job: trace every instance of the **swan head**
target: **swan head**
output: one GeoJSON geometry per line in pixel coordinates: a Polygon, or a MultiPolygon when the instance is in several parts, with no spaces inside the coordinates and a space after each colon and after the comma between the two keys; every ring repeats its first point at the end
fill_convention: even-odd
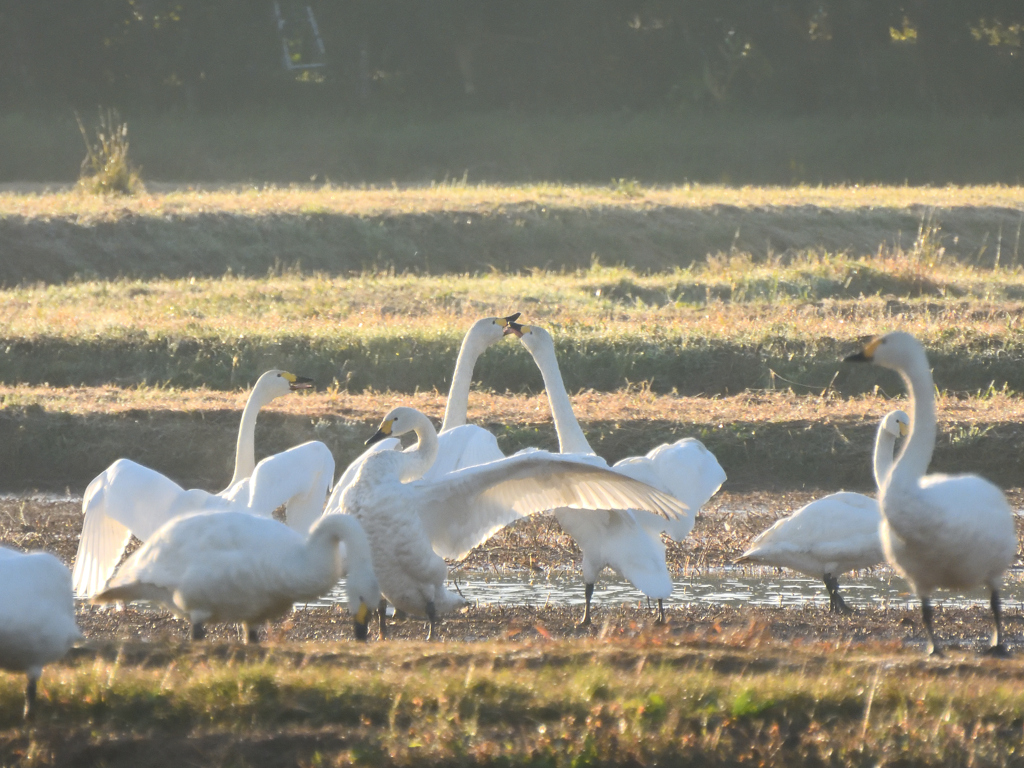
{"type": "Polygon", "coordinates": [[[399,406],[391,410],[384,418],[379,428],[371,437],[366,440],[365,444],[370,445],[388,437],[396,437],[428,426],[433,429],[433,425],[423,413],[413,408],[399,406]]]}
{"type": "Polygon", "coordinates": [[[866,344],[860,352],[846,357],[844,362],[868,362],[897,371],[905,371],[909,368],[922,365],[927,369],[927,357],[923,347],[914,336],[906,332],[896,331],[874,338],[866,344]]]}
{"type": "Polygon", "coordinates": [[[906,436],[909,432],[910,420],[908,415],[903,410],[894,410],[886,415],[881,422],[881,429],[885,431],[894,437],[906,436]]]}
{"type": "Polygon", "coordinates": [[[313,388],[314,382],[311,378],[299,376],[284,370],[272,369],[261,375],[254,386],[254,391],[258,391],[269,399],[274,399],[295,391],[313,388]]]}
{"type": "Polygon", "coordinates": [[[544,346],[553,347],[553,340],[549,333],[542,327],[533,325],[525,325],[514,322],[508,322],[508,328],[504,331],[506,335],[515,335],[531,353],[544,346]]]}
{"type": "Polygon", "coordinates": [[[372,556],[369,541],[363,528],[356,517],[345,514],[325,514],[316,524],[310,535],[326,535],[335,553],[339,551],[338,544],[344,541],[347,570],[346,585],[349,613],[353,615],[355,639],[365,641],[368,634],[368,620],[374,609],[379,605],[381,598],[380,588],[372,564],[372,556]]]}
{"type": "Polygon", "coordinates": [[[470,344],[480,352],[500,341],[509,333],[510,324],[519,318],[521,313],[516,312],[506,317],[490,317],[481,319],[475,322],[467,334],[465,344],[470,344]]]}

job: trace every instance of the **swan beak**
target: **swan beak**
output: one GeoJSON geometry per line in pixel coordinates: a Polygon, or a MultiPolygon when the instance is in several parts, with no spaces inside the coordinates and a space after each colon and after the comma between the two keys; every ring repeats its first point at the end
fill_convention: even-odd
{"type": "Polygon", "coordinates": [[[521,314],[520,312],[516,312],[508,316],[500,318],[496,318],[501,321],[501,325],[507,329],[510,323],[517,321],[521,314]]]}
{"type": "Polygon", "coordinates": [[[908,425],[900,421],[899,425],[899,429],[900,435],[905,437],[909,431],[908,425]]]}
{"type": "Polygon", "coordinates": [[[875,351],[881,342],[882,337],[876,337],[864,347],[862,351],[848,356],[844,358],[844,362],[872,362],[875,351]]]}
{"type": "Polygon", "coordinates": [[[386,420],[381,425],[379,429],[369,438],[365,441],[364,445],[368,446],[381,440],[391,436],[392,426],[393,420],[386,420]]]}
{"type": "Polygon", "coordinates": [[[523,333],[529,330],[529,326],[522,325],[512,321],[509,321],[504,331],[504,335],[514,335],[518,338],[522,338],[523,333]]]}
{"type": "Polygon", "coordinates": [[[355,616],[354,623],[354,636],[356,640],[366,642],[368,635],[368,619],[370,611],[365,602],[360,602],[360,606],[355,616]]]}
{"type": "Polygon", "coordinates": [[[296,376],[293,374],[286,374],[285,377],[289,382],[291,391],[309,389],[313,388],[315,383],[313,379],[306,377],[296,376]]]}

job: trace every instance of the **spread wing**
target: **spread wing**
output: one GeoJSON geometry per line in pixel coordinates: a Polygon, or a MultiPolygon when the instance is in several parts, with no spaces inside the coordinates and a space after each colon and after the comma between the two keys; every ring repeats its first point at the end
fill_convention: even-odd
{"type": "Polygon", "coordinates": [[[641,482],[609,470],[563,456],[537,451],[459,470],[432,481],[425,479],[408,484],[415,490],[419,514],[430,532],[434,550],[444,557],[462,558],[474,546],[517,518],[560,508],[587,510],[640,509],[673,521],[689,515],[688,505],[641,482]]]}

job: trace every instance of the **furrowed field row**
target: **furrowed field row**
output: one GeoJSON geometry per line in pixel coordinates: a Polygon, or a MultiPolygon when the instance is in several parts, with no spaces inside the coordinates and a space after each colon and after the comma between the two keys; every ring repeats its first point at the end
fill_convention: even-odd
{"type": "MultiPolygon", "coordinates": [[[[906,403],[875,396],[845,400],[767,391],[726,398],[679,398],[635,389],[608,394],[587,391],[573,397],[574,407],[595,450],[610,461],[647,452],[653,445],[686,437],[700,438],[724,466],[732,489],[843,488],[872,489],[870,454],[878,417],[906,403]]],[[[128,456],[178,479],[189,487],[223,487],[232,473],[231,458],[244,394],[152,388],[133,390],[0,387],[0,487],[10,490],[39,489],[80,493],[94,476],[119,457],[128,456]]],[[[439,393],[348,394],[339,392],[282,398],[267,409],[258,422],[257,452],[260,457],[313,438],[326,442],[341,467],[363,452],[363,443],[389,408],[399,404],[415,406],[436,419],[443,413],[445,396],[439,393]]],[[[979,471],[1004,486],[1017,487],[1024,472],[1024,446],[1018,425],[1024,418],[1024,400],[992,392],[984,398],[940,398],[941,432],[933,463],[937,471],[979,471]]],[[[558,449],[545,398],[473,393],[469,420],[491,429],[507,454],[528,446],[558,449]]]]}

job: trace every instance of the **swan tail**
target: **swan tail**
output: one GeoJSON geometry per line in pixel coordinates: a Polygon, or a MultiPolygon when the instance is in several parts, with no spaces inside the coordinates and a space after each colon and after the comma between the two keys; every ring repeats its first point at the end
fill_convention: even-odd
{"type": "Polygon", "coordinates": [[[96,604],[119,603],[127,603],[138,600],[164,603],[169,606],[173,604],[169,590],[165,587],[160,587],[156,585],[145,583],[132,582],[107,588],[92,596],[90,602],[96,604]]]}
{"type": "Polygon", "coordinates": [[[84,521],[73,573],[73,589],[79,597],[89,597],[99,593],[113,573],[131,538],[131,531],[124,525],[106,514],[106,494],[109,487],[108,473],[104,472],[90,483],[83,498],[84,521]]]}

